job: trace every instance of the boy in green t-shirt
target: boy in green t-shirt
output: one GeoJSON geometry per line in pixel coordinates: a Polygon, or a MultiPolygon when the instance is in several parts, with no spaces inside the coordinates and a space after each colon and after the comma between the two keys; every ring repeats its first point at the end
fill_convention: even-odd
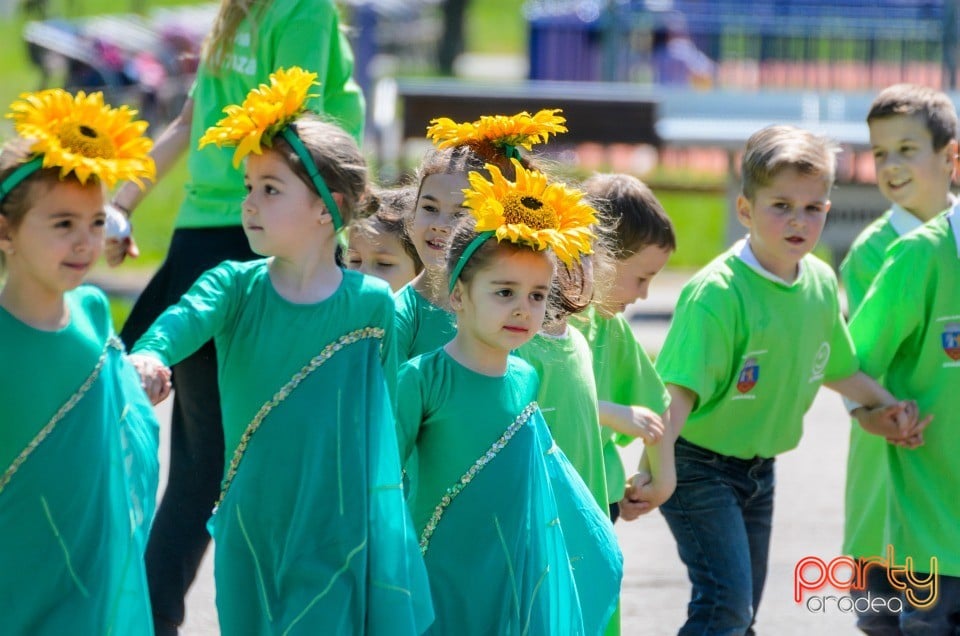
{"type": "MultiPolygon", "coordinates": [[[[858,369],[858,362],[840,311],[836,278],[826,264],[810,255],[825,225],[834,173],[836,146],[824,138],[791,126],[770,126],[754,134],[747,142],[742,165],[742,193],[737,202],[737,216],[751,233],[696,274],[684,288],[657,365],[672,398],[665,441],[676,438],[675,447],[663,444],[663,466],[673,467],[668,450],[675,450],[676,490],[661,507],[693,586],[687,622],[680,634],[750,634],[766,577],[774,488],[774,456],[795,447],[801,436],[803,416],[823,383],[865,406],[854,411],[864,428],[903,444],[916,444],[922,425],[917,422],[915,404],[901,403],[858,369]]],[[[630,491],[629,498],[655,505],[670,495],[670,484],[664,479],[630,491]]],[[[636,516],[631,504],[624,503],[624,518],[636,516]]]]}
{"type": "MultiPolygon", "coordinates": [[[[582,186],[598,207],[604,249],[609,251],[613,261],[612,284],[598,306],[582,313],[583,321],[570,321],[581,330],[590,345],[597,388],[604,460],[611,520],[616,521],[619,515],[619,504],[625,492],[626,474],[616,445],[627,445],[639,436],[649,445],[656,445],[662,437],[664,429],[663,417],[669,405],[669,397],[648,356],[637,341],[629,323],[622,313],[628,305],[639,299],[646,299],[651,281],[662,269],[677,246],[672,222],[650,189],[637,178],[623,174],[597,174],[586,181],[582,186]]],[[[658,451],[652,450],[655,465],[658,451]]]]}
{"type": "MultiPolygon", "coordinates": [[[[887,248],[896,240],[935,217],[952,205],[950,188],[957,151],[957,114],[952,101],[944,93],[913,84],[898,84],[884,90],[874,99],[867,117],[880,192],[891,202],[891,208],[859,235],[840,267],[840,276],[846,291],[850,315],[855,314],[882,265],[887,248]]],[[[886,555],[887,541],[884,536],[889,481],[886,456],[888,444],[855,426],[851,428],[846,482],[844,552],[864,563],[886,555]]],[[[865,633],[875,636],[895,636],[901,633],[898,614],[872,604],[867,611],[858,611],[858,627],[865,633]]],[[[867,568],[864,590],[850,590],[853,597],[880,598],[899,597],[900,593],[889,583],[886,568],[875,565],[867,568]]],[[[898,387],[887,386],[896,393],[898,387]]]]}

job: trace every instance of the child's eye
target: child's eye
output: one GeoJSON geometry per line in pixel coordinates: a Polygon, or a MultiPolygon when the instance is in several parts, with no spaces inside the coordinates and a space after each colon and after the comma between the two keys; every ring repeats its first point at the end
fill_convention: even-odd
{"type": "Polygon", "coordinates": [[[915,150],[915,148],[911,146],[905,146],[900,149],[901,153],[908,156],[912,154],[915,150]]]}
{"type": "Polygon", "coordinates": [[[776,202],[773,207],[778,210],[783,211],[787,211],[790,209],[790,205],[788,203],[784,202],[776,202]]]}
{"type": "Polygon", "coordinates": [[[67,219],[63,219],[55,223],[54,227],[58,229],[68,229],[72,228],[73,224],[71,220],[67,219]]]}
{"type": "Polygon", "coordinates": [[[278,189],[271,185],[265,185],[264,187],[264,191],[266,194],[271,195],[279,193],[278,189]]]}
{"type": "Polygon", "coordinates": [[[875,151],[873,154],[874,159],[877,160],[881,160],[886,157],[886,153],[881,151],[875,151]]]}
{"type": "Polygon", "coordinates": [[[249,194],[252,190],[252,186],[249,183],[245,183],[244,186],[245,191],[249,194]]]}
{"type": "Polygon", "coordinates": [[[531,299],[536,302],[542,302],[546,300],[546,295],[542,292],[533,292],[531,295],[531,299]]]}
{"type": "Polygon", "coordinates": [[[93,221],[93,226],[96,228],[100,228],[105,226],[106,224],[106,219],[104,218],[98,218],[93,221]]]}
{"type": "Polygon", "coordinates": [[[396,264],[388,262],[387,262],[377,262],[377,266],[384,269],[392,267],[396,264]]]}
{"type": "Polygon", "coordinates": [[[420,206],[420,210],[433,214],[436,214],[439,210],[437,206],[430,204],[424,204],[420,206]]]}
{"type": "Polygon", "coordinates": [[[513,295],[513,291],[510,289],[500,289],[495,292],[497,296],[505,298],[510,297],[513,295]]]}

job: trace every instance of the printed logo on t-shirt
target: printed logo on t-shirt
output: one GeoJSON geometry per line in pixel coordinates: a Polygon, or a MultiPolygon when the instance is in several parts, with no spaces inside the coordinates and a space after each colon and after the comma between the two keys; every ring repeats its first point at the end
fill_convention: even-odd
{"type": "Polygon", "coordinates": [[[824,377],[824,373],[830,358],[831,350],[830,344],[824,340],[820,346],[814,360],[811,375],[808,382],[810,383],[822,381],[824,377]]]}
{"type": "MultiPolygon", "coordinates": [[[[755,387],[760,378],[760,366],[757,358],[752,356],[746,358],[737,380],[736,387],[740,394],[747,394],[755,387]]],[[[734,399],[752,399],[756,396],[748,395],[734,396],[734,399]]]]}
{"type": "MultiPolygon", "coordinates": [[[[956,366],[960,365],[960,322],[947,322],[941,335],[941,344],[945,354],[949,357],[952,362],[947,363],[943,366],[956,366]]],[[[959,317],[948,317],[937,320],[955,320],[959,317]]]]}

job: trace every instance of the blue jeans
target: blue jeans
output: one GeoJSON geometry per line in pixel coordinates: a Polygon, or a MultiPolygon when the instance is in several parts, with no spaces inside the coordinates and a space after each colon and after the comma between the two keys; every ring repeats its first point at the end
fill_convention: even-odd
{"type": "Polygon", "coordinates": [[[900,617],[900,626],[903,633],[908,636],[960,636],[960,577],[940,575],[938,582],[939,589],[938,599],[930,610],[918,610],[908,603],[904,603],[904,610],[900,617]]]}
{"type": "MultiPolygon", "coordinates": [[[[902,636],[900,625],[900,615],[885,608],[876,610],[871,607],[868,611],[857,610],[857,628],[869,636],[902,636]]],[[[855,599],[865,598],[869,599],[881,597],[888,600],[895,597],[903,599],[902,594],[889,583],[887,569],[875,565],[867,567],[866,588],[862,590],[850,590],[851,597],[855,599]]],[[[857,560],[862,564],[863,560],[857,560]]]]}
{"type": "Polygon", "coordinates": [[[765,582],[772,521],[774,485],[774,459],[757,458],[746,460],[721,455],[678,438],[676,447],[677,488],[672,497],[660,507],[677,543],[680,558],[686,566],[692,586],[687,621],[679,632],[680,636],[699,635],[719,636],[753,634],[752,627],[765,582]]]}

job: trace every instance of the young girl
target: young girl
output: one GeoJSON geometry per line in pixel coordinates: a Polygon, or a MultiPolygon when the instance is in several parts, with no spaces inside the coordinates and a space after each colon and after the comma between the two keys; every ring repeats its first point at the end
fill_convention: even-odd
{"type": "Polygon", "coordinates": [[[366,168],[356,143],[342,130],[300,109],[315,75],[294,68],[271,75],[271,86],[260,86],[202,139],[237,147],[238,159],[248,153],[245,180],[249,194],[243,203],[243,222],[252,250],[269,258],[245,263],[226,262],[204,274],[179,303],[163,313],[134,347],[142,374],[149,379],[159,367],[174,364],[213,338],[217,346],[226,451],[226,468],[218,504],[208,525],[215,541],[216,597],[222,633],[331,633],[418,634],[429,624],[431,614],[424,571],[403,501],[390,391],[396,371],[393,337],[393,302],[386,282],[335,266],[336,231],[348,221],[366,186],[366,168]],[[275,113],[255,122],[246,113],[275,113]]]}
{"type": "Polygon", "coordinates": [[[532,116],[525,112],[512,116],[485,116],[472,123],[457,123],[447,118],[434,119],[427,135],[437,144],[437,149],[426,157],[418,172],[419,185],[410,235],[424,266],[423,270],[415,279],[396,294],[398,356],[401,361],[443,346],[452,339],[456,330],[448,302],[447,281],[444,258],[452,229],[464,214],[463,193],[468,186],[467,176],[470,171],[483,171],[486,163],[494,164],[510,178],[514,173],[509,157],[519,158],[518,145],[530,150],[534,143],[546,142],[549,135],[567,131],[558,110],[542,110],[532,116]]]}
{"type": "MultiPolygon", "coordinates": [[[[124,360],[122,347],[113,330],[108,301],[98,289],[80,285],[104,248],[104,188],[123,178],[137,180],[153,176],[145,122],[132,121],[133,111],[106,107],[100,93],[72,95],[58,89],[25,95],[11,107],[19,137],[0,150],[0,263],[6,270],[6,282],[0,294],[0,403],[3,410],[0,440],[0,596],[3,600],[3,632],[19,634],[153,634],[143,559],[147,532],[152,518],[158,477],[158,426],[135,371],[124,360]]],[[[156,378],[163,385],[170,376],[156,378]]]]}
{"type": "Polygon", "coordinates": [[[346,265],[350,269],[381,278],[389,283],[395,293],[423,270],[423,264],[409,236],[407,224],[412,215],[416,193],[414,187],[403,187],[397,189],[380,191],[368,197],[370,209],[366,217],[355,220],[348,228],[348,246],[346,252],[346,265]]]}
{"type": "Polygon", "coordinates": [[[622,560],[611,526],[562,452],[555,446],[537,406],[537,375],[529,365],[508,353],[527,342],[542,325],[554,267],[551,252],[568,264],[589,246],[590,209],[574,194],[515,163],[517,184],[506,181],[494,165],[486,166],[494,181],[489,183],[478,173],[471,174],[466,203],[474,214],[460,225],[451,238],[447,260],[452,286],[449,303],[458,318],[455,338],[441,349],[416,357],[400,368],[398,426],[402,457],[417,449],[420,461],[414,518],[431,583],[436,619],[431,634],[597,634],[611,614],[622,574],[622,560]]]}

